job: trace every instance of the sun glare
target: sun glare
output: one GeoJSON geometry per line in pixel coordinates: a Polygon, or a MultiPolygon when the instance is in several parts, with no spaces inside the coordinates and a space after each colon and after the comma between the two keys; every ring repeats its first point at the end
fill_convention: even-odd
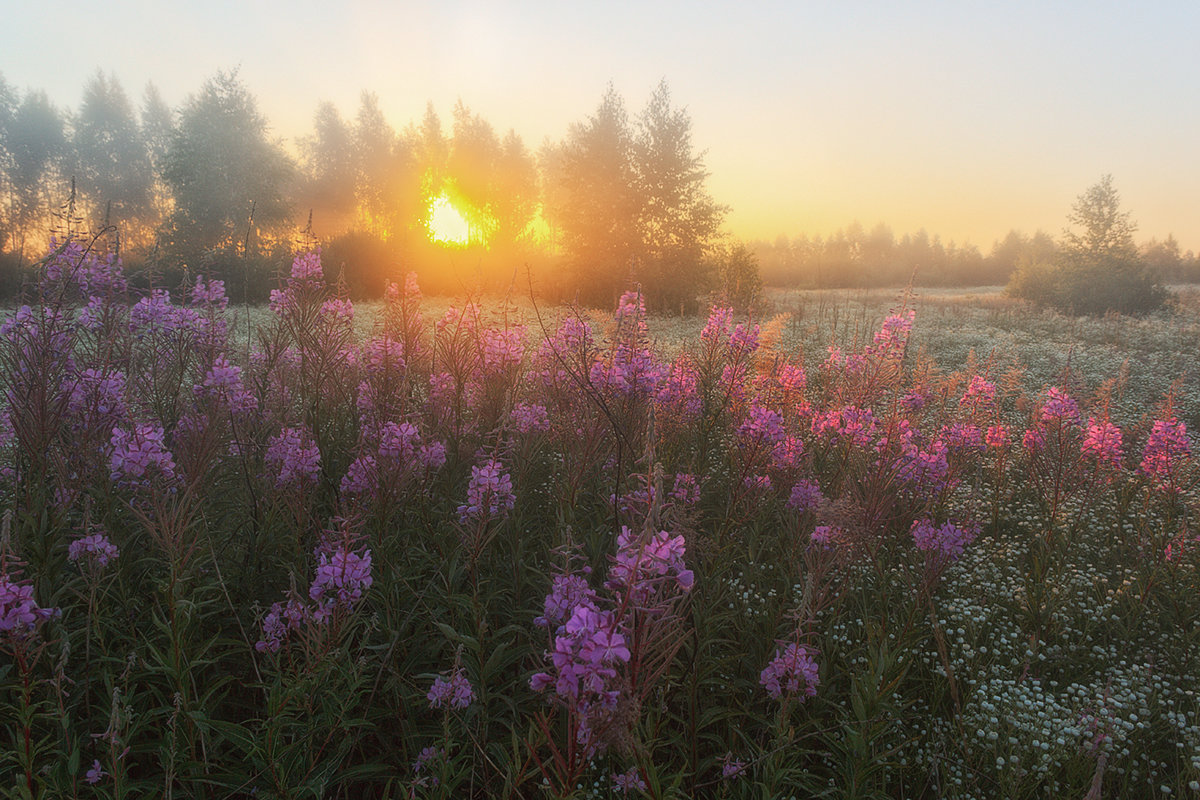
{"type": "Polygon", "coordinates": [[[453,204],[446,194],[442,194],[430,203],[427,225],[431,240],[444,244],[458,246],[467,246],[470,241],[470,230],[468,222],[453,204]]]}

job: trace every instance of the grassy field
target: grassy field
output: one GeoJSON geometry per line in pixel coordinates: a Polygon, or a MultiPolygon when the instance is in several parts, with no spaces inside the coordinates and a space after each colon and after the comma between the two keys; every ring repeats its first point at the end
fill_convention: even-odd
{"type": "Polygon", "coordinates": [[[43,301],[11,315],[0,330],[0,370],[6,395],[0,468],[0,785],[13,797],[1101,798],[1184,797],[1200,794],[1200,601],[1197,475],[1191,432],[1200,425],[1195,348],[1200,321],[1194,296],[1179,291],[1170,310],[1148,318],[1077,319],[1018,305],[993,288],[946,292],[775,292],[756,322],[717,308],[706,318],[648,318],[633,293],[612,314],[533,306],[528,300],[422,298],[414,285],[354,310],[331,295],[312,260],[301,256],[272,308],[225,309],[222,288],[202,282],[189,300],[129,297],[119,272],[69,252],[43,279],[43,301]]]}

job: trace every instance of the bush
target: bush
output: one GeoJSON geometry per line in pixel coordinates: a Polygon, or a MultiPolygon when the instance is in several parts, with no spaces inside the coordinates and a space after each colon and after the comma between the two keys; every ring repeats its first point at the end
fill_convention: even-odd
{"type": "Polygon", "coordinates": [[[1105,258],[1089,262],[1030,262],[1019,265],[1009,284],[1008,291],[1013,296],[1074,314],[1099,315],[1112,311],[1126,314],[1146,313],[1161,308],[1168,294],[1138,259],[1105,258]]]}

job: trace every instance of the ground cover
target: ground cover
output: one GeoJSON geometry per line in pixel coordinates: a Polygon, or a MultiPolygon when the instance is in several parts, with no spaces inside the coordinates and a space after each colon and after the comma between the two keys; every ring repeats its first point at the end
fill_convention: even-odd
{"type": "Polygon", "coordinates": [[[318,256],[302,253],[267,309],[229,309],[221,284],[200,278],[184,293],[131,296],[118,263],[69,244],[46,259],[37,291],[0,326],[3,529],[0,533],[0,782],[16,797],[1103,797],[1187,796],[1199,790],[1196,474],[1189,431],[1200,424],[1194,351],[1199,321],[1187,297],[1154,317],[1083,320],[1030,310],[989,289],[958,293],[839,292],[775,294],[759,321],[716,306],[706,319],[649,318],[635,290],[609,315],[495,297],[479,303],[422,297],[414,281],[400,282],[380,304],[353,307],[326,284],[318,256]]]}

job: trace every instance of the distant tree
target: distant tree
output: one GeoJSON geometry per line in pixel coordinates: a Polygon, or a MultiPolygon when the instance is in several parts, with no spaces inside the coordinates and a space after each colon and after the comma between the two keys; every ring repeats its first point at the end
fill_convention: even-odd
{"type": "Polygon", "coordinates": [[[64,116],[50,101],[44,91],[27,92],[16,106],[7,124],[4,166],[10,194],[11,225],[15,239],[14,248],[22,258],[29,243],[39,249],[45,242],[27,242],[35,225],[43,224],[48,231],[49,217],[56,196],[65,201],[67,192],[60,170],[68,149],[64,116]]]}
{"type": "Polygon", "coordinates": [[[550,195],[558,205],[551,213],[557,221],[563,249],[582,302],[606,307],[613,303],[631,279],[635,258],[640,255],[641,237],[639,226],[641,210],[632,155],[633,137],[623,100],[610,85],[595,113],[584,122],[573,124],[561,149],[550,195]]]}
{"type": "Polygon", "coordinates": [[[14,223],[13,193],[10,178],[13,168],[10,147],[10,135],[18,103],[18,95],[0,72],[0,253],[10,251],[13,246],[11,239],[14,223]]]}
{"type": "Polygon", "coordinates": [[[379,107],[377,95],[363,91],[352,132],[352,157],[355,173],[355,188],[359,218],[368,231],[381,235],[388,233],[390,204],[386,177],[390,168],[397,135],[379,107]]]}
{"type": "Polygon", "coordinates": [[[175,132],[175,116],[154,84],[150,83],[145,87],[139,118],[141,136],[146,146],[152,177],[151,190],[152,194],[153,222],[159,225],[169,217],[173,203],[170,191],[163,178],[166,167],[168,151],[175,132]]]}
{"type": "Polygon", "coordinates": [[[658,85],[638,119],[632,147],[641,246],[636,273],[643,284],[651,304],[675,310],[695,302],[698,290],[709,283],[706,273],[707,256],[712,252],[727,208],[716,203],[707,192],[705,184],[708,174],[703,165],[703,154],[695,151],[691,138],[691,120],[686,110],[672,107],[668,85],[663,81],[658,85]]]}
{"type": "Polygon", "coordinates": [[[168,223],[168,236],[177,257],[189,262],[219,252],[234,255],[257,250],[262,235],[280,231],[292,218],[283,191],[294,167],[278,142],[268,139],[266,119],[236,73],[220,72],[184,103],[179,115],[179,122],[166,153],[163,176],[172,193],[175,205],[168,223]]]}
{"type": "Polygon", "coordinates": [[[314,115],[313,134],[300,140],[301,164],[301,176],[298,191],[298,210],[302,215],[311,213],[314,230],[319,237],[342,232],[353,224],[357,206],[356,189],[357,175],[354,146],[354,130],[343,118],[331,102],[321,102],[314,115]]]}
{"type": "Polygon", "coordinates": [[[543,148],[542,161],[548,184],[544,195],[550,219],[584,302],[608,306],[633,279],[643,283],[649,305],[675,310],[694,303],[698,295],[711,289],[709,266],[725,208],[715,203],[706,191],[702,154],[695,153],[691,139],[691,120],[685,110],[672,107],[666,82],[658,86],[635,124],[630,123],[622,99],[610,85],[595,113],[584,122],[572,126],[561,148],[543,148]]]}
{"type": "Polygon", "coordinates": [[[142,239],[141,230],[153,215],[153,171],[149,152],[132,105],[117,78],[98,72],[85,86],[81,106],[74,122],[72,140],[76,176],[86,218],[94,231],[107,224],[118,225],[124,235],[142,239]]]}
{"type": "Polygon", "coordinates": [[[740,313],[753,313],[761,310],[763,299],[763,285],[759,270],[759,262],[757,256],[746,244],[738,242],[721,253],[718,260],[720,282],[719,301],[727,304],[740,313]]]}
{"type": "Polygon", "coordinates": [[[1079,314],[1097,314],[1113,311],[1124,313],[1140,313],[1158,308],[1165,301],[1166,293],[1139,256],[1133,237],[1136,227],[1129,212],[1121,210],[1119,197],[1110,175],[1106,176],[1078,197],[1068,217],[1071,227],[1065,229],[1059,254],[1053,262],[1029,262],[1019,266],[1010,284],[1010,292],[1017,296],[1079,314]]]}
{"type": "Polygon", "coordinates": [[[493,235],[494,247],[503,248],[515,244],[523,235],[536,215],[539,198],[538,174],[536,161],[516,132],[510,130],[503,140],[496,172],[496,185],[491,210],[496,222],[496,229],[493,235]]]}
{"type": "Polygon", "coordinates": [[[1175,282],[1181,282],[1187,280],[1185,259],[1182,253],[1178,242],[1173,235],[1169,235],[1163,242],[1153,239],[1139,247],[1139,254],[1148,269],[1152,270],[1160,279],[1175,282]]]}
{"type": "Polygon", "coordinates": [[[459,203],[459,210],[466,217],[473,241],[485,241],[490,238],[496,224],[494,213],[498,192],[499,164],[502,152],[500,141],[490,123],[478,115],[472,113],[460,99],[453,111],[453,133],[450,141],[446,169],[446,180],[459,203]]]}

